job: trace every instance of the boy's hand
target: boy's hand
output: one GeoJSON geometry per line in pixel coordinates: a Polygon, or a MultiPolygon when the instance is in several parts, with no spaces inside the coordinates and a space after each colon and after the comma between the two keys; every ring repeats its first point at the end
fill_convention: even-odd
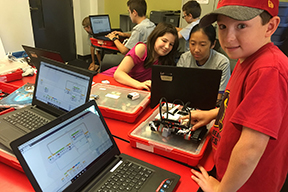
{"type": "MultiPolygon", "coordinates": [[[[194,111],[190,111],[191,113],[191,124],[193,125],[192,129],[195,130],[201,127],[206,125],[215,118],[217,117],[215,116],[214,115],[213,110],[207,111],[196,110],[194,111]]],[[[179,119],[186,120],[184,119],[189,119],[189,115],[182,117],[179,119]]]]}
{"type": "Polygon", "coordinates": [[[111,40],[115,37],[119,38],[117,37],[119,36],[112,32],[108,34],[104,37],[106,37],[110,39],[111,40]]]}
{"type": "Polygon", "coordinates": [[[116,36],[120,36],[125,37],[125,34],[122,32],[118,31],[117,31],[110,32],[116,36]]]}
{"type": "Polygon", "coordinates": [[[193,169],[191,169],[191,171],[194,175],[191,176],[191,178],[200,186],[203,191],[208,192],[217,192],[220,184],[220,182],[216,179],[208,174],[207,172],[202,166],[198,165],[198,169],[199,168],[201,172],[199,172],[193,169]]]}

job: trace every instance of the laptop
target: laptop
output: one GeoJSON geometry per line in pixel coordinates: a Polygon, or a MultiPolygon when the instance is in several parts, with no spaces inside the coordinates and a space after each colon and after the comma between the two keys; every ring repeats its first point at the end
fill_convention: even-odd
{"type": "Polygon", "coordinates": [[[168,100],[167,101],[172,103],[177,100],[181,100],[185,104],[190,101],[189,107],[194,108],[205,110],[211,109],[216,106],[217,97],[221,78],[222,71],[220,70],[207,69],[189,68],[172,66],[156,65],[152,65],[152,75],[151,96],[150,107],[153,108],[158,105],[161,98],[164,97],[168,100]]]}
{"type": "Polygon", "coordinates": [[[0,143],[7,147],[10,147],[10,142],[23,135],[33,130],[63,114],[85,103],[89,100],[93,77],[95,73],[94,72],[78,68],[68,65],[64,65],[56,61],[41,57],[39,69],[37,73],[32,100],[32,104],[23,108],[16,110],[0,116],[0,143]],[[20,125],[19,122],[22,118],[25,124],[20,125]],[[36,117],[35,121],[28,118],[33,119],[35,115],[36,117]]]}
{"type": "Polygon", "coordinates": [[[173,192],[181,176],[142,161],[120,152],[95,101],[91,100],[85,104],[61,116],[55,120],[32,132],[12,142],[11,146],[24,171],[36,192],[42,191],[46,192],[65,191],[73,192],[76,191],[136,191],[140,192],[155,191],[173,192]]]}
{"type": "Polygon", "coordinates": [[[103,40],[112,41],[109,38],[105,37],[108,34],[112,32],[109,15],[90,15],[89,17],[91,25],[92,33],[93,33],[93,37],[99,39],[103,40]]]}
{"type": "Polygon", "coordinates": [[[64,60],[59,52],[48,50],[40,48],[31,47],[26,45],[22,45],[23,48],[30,59],[30,63],[38,69],[39,69],[40,62],[40,58],[43,57],[45,57],[59,62],[72,65],[77,67],[87,69],[88,71],[88,65],[85,61],[78,59],[77,59],[70,61],[66,61],[64,60]]]}

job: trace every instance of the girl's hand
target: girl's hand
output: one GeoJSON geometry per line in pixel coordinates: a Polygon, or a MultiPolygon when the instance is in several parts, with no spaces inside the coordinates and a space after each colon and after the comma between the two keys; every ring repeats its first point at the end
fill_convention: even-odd
{"type": "Polygon", "coordinates": [[[143,82],[141,82],[139,83],[136,88],[139,89],[144,89],[150,91],[151,85],[151,80],[147,80],[143,82]]]}

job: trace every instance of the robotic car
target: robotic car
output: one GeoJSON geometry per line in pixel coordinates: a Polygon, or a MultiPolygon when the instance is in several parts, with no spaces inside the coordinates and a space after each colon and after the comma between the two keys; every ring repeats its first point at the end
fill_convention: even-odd
{"type": "Polygon", "coordinates": [[[159,114],[157,115],[153,121],[149,122],[149,125],[151,129],[151,131],[157,131],[163,134],[161,135],[167,138],[170,134],[174,134],[182,136],[187,140],[190,140],[197,143],[201,141],[204,137],[206,134],[208,130],[206,126],[201,127],[194,131],[192,129],[191,121],[191,116],[190,111],[194,109],[187,107],[187,104],[180,106],[182,105],[177,105],[170,103],[168,104],[167,100],[165,98],[161,98],[159,108],[159,114]],[[181,116],[182,117],[189,115],[189,119],[190,120],[186,121],[181,120],[181,116]],[[165,112],[161,113],[164,108],[165,112]],[[170,110],[168,109],[171,108],[170,110]]]}

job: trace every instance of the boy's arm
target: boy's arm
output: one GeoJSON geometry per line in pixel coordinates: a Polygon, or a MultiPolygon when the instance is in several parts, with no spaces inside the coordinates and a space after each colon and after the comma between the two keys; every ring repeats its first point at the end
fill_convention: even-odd
{"type": "Polygon", "coordinates": [[[216,191],[218,192],[227,191],[231,192],[236,191],[247,181],[255,169],[257,165],[265,150],[270,138],[269,136],[262,133],[246,127],[243,127],[241,135],[232,152],[227,169],[220,183],[218,182],[210,176],[208,178],[206,170],[201,169],[202,173],[196,172],[192,170],[196,177],[192,176],[192,179],[196,181],[201,188],[205,191],[216,191]]]}
{"type": "Polygon", "coordinates": [[[182,30],[182,28],[176,27],[175,27],[177,31],[178,32],[182,30]]]}
{"type": "MultiPolygon", "coordinates": [[[[115,45],[118,49],[123,55],[127,54],[130,49],[129,49],[122,44],[119,39],[115,39],[117,40],[114,40],[114,43],[115,45]]],[[[107,37],[111,40],[116,37],[116,38],[120,37],[115,33],[115,31],[105,36],[107,37]]]]}
{"type": "Polygon", "coordinates": [[[241,135],[237,143],[232,151],[228,166],[223,178],[219,186],[219,191],[237,191],[249,178],[255,169],[257,165],[265,150],[270,138],[268,135],[262,133],[246,127],[243,127],[241,135]]]}
{"type": "Polygon", "coordinates": [[[118,31],[113,31],[112,33],[116,35],[120,35],[118,36],[129,38],[131,35],[131,33],[126,33],[118,31]]]}
{"type": "Polygon", "coordinates": [[[179,39],[183,38],[182,33],[181,35],[180,31],[178,31],[178,37],[179,39]]]}
{"type": "Polygon", "coordinates": [[[120,52],[124,55],[127,54],[130,49],[128,49],[128,48],[123,45],[125,44],[122,44],[118,39],[114,41],[115,46],[117,47],[120,52]]]}
{"type": "Polygon", "coordinates": [[[179,32],[183,29],[181,28],[176,27],[176,29],[178,33],[178,37],[179,39],[183,37],[181,33],[179,32]]]}

